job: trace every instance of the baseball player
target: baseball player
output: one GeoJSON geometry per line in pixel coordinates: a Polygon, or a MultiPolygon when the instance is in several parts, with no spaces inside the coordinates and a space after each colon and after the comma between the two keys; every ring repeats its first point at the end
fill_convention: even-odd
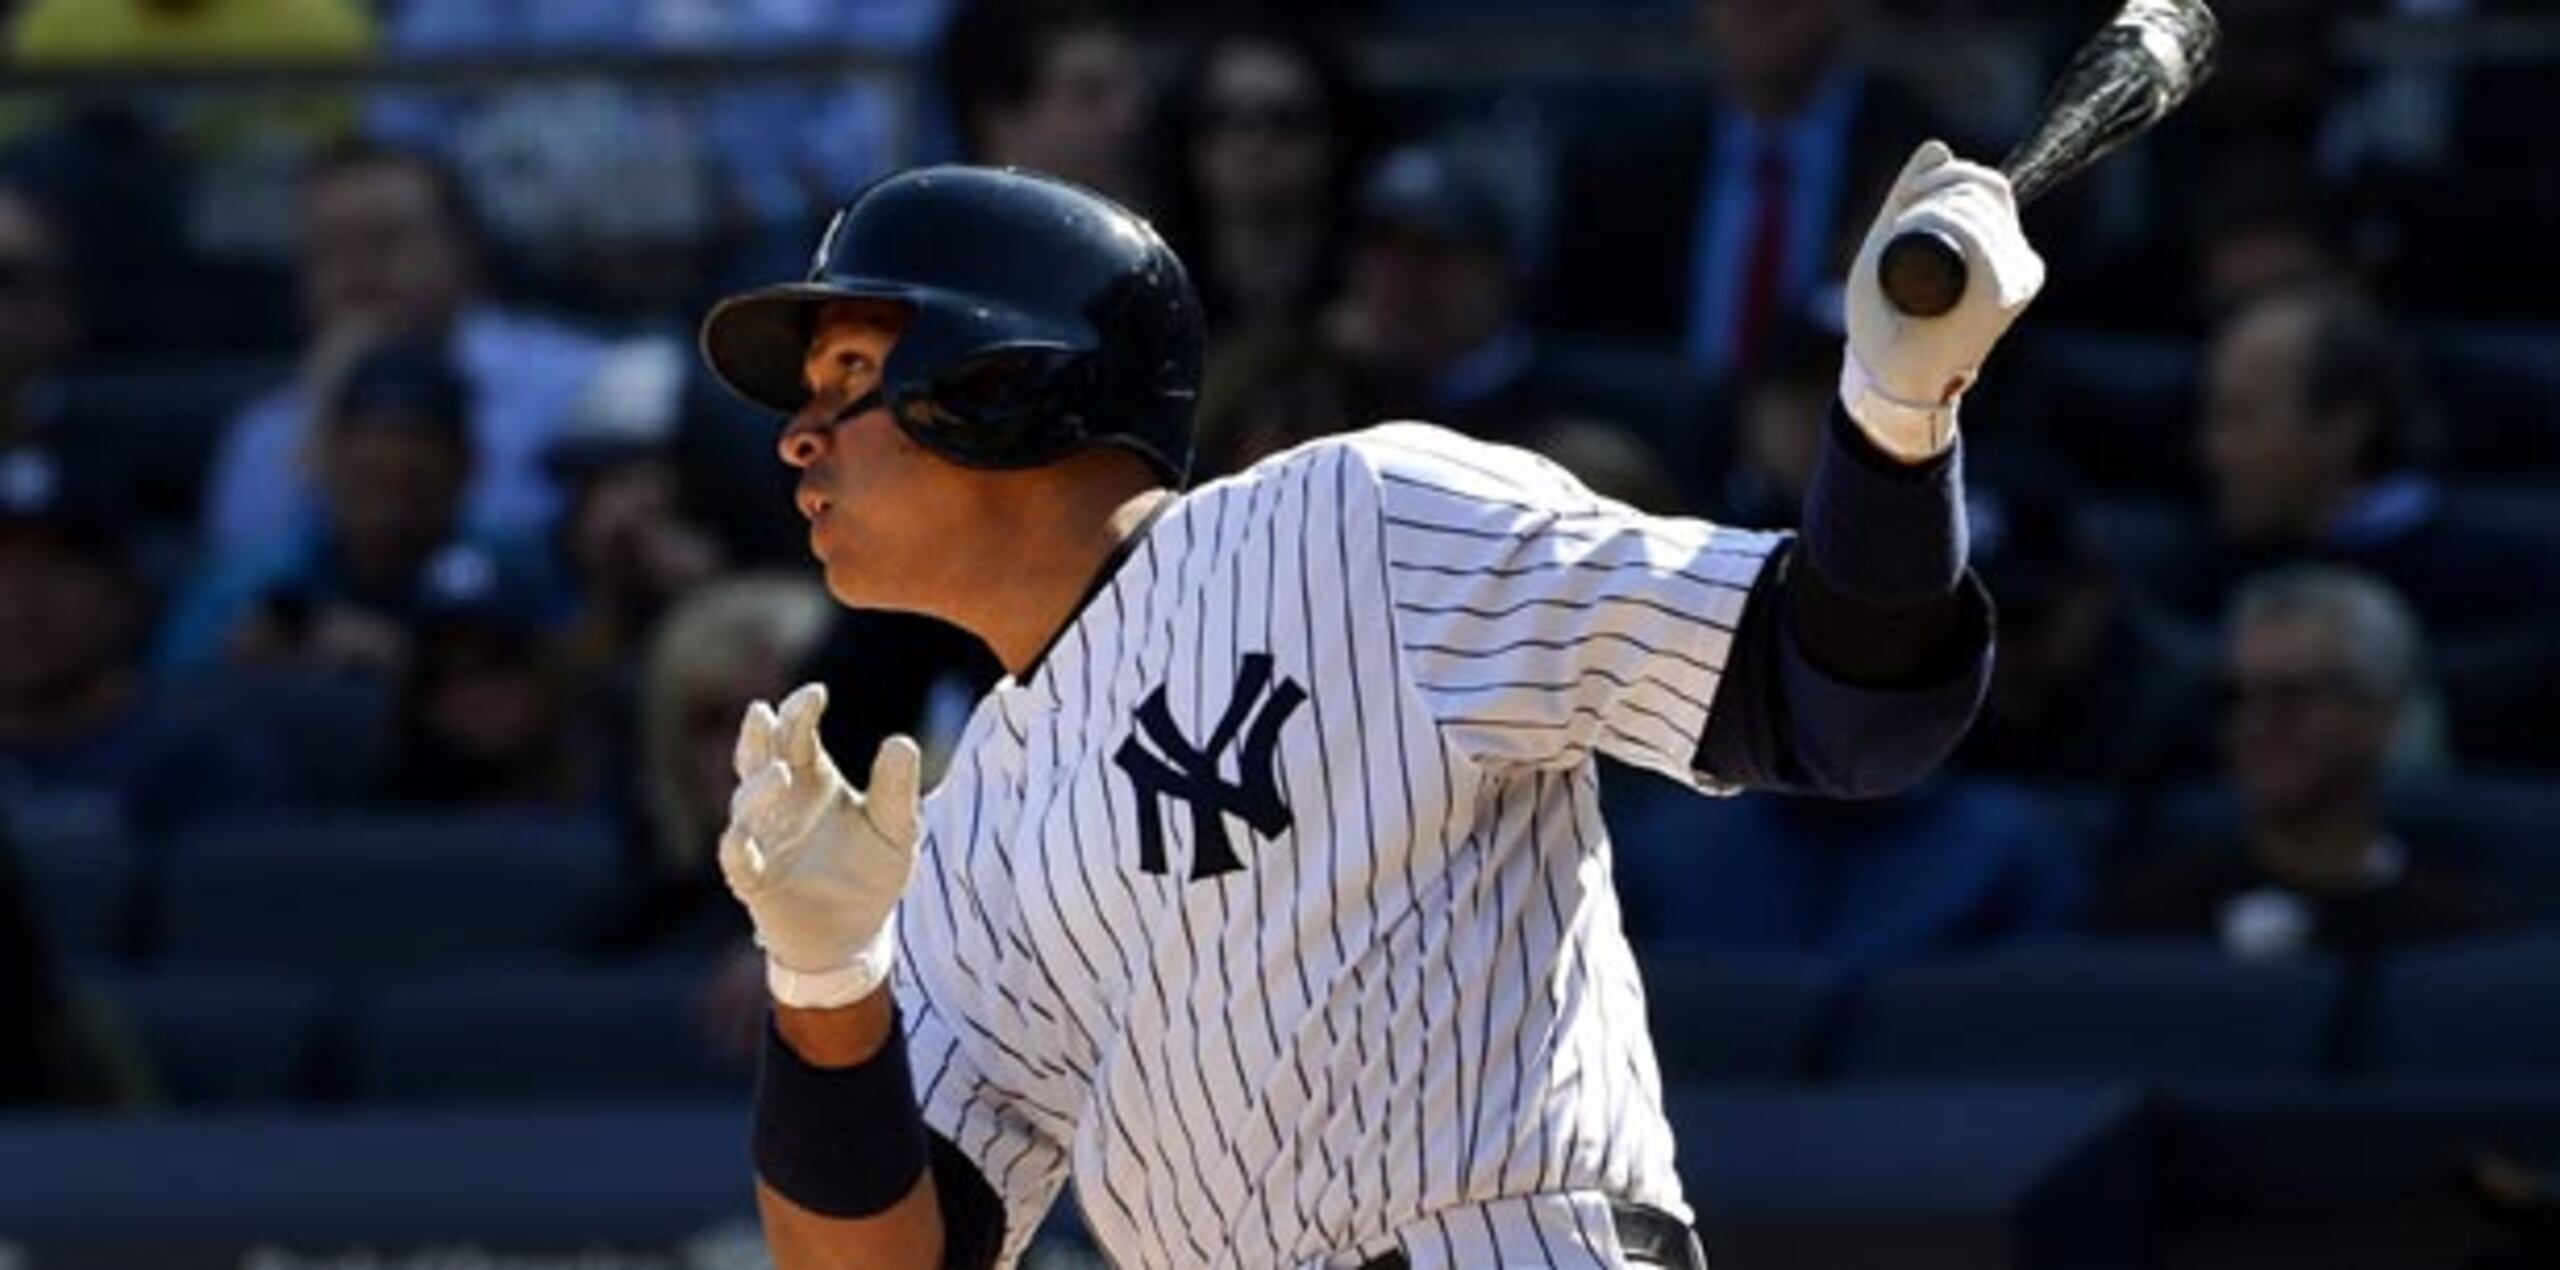
{"type": "Polygon", "coordinates": [[[1621,928],[1593,763],[1604,752],[1711,793],[1758,787],[1869,795],[1915,780],[1956,742],[1981,696],[1991,651],[1988,600],[1966,570],[1955,407],[1987,353],[2043,282],[2002,177],[1930,143],[1902,172],[1852,277],[1842,398],[1795,537],[1648,516],[1597,496],[1540,456],[1405,422],[1318,441],[1185,491],[1204,332],[1185,270],[1142,219],[1086,191],[1018,172],[944,166],[885,178],[837,213],[806,280],[729,298],[705,322],[705,356],[733,390],[789,418],[778,440],[830,590],[843,604],[927,611],[977,633],[1010,672],[977,707],[943,781],[920,800],[916,747],[895,737],[849,779],[817,741],[824,685],[748,709],[721,864],[767,955],[774,1018],[757,1092],[753,1151],[768,1242],[783,1267],[1011,1266],[1068,1176],[1099,1248],[1121,1268],[1704,1266],[1677,1179],[1637,973],[1621,928]],[[1866,280],[1887,236],[1933,226],[1963,245],[1975,281],[1957,310],[1930,321],[1900,318],[1866,280]]]}

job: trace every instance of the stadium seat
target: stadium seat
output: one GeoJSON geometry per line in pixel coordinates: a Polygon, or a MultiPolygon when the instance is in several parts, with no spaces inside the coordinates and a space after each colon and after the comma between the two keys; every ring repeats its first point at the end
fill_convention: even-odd
{"type": "Polygon", "coordinates": [[[2145,1265],[2139,1235],[2147,1214],[2143,1091],[2128,1085],[2083,1082],[1967,1083],[1871,1083],[1783,1088],[1667,1085],[1664,1105],[1679,1145],[1677,1161],[1713,1266],[1801,1270],[2132,1270],[2145,1265]]]}
{"type": "Polygon", "coordinates": [[[2560,471],[2560,327],[2489,324],[2446,324],[2420,332],[2420,368],[2443,419],[2456,425],[2445,429],[2449,446],[2444,458],[2451,469],[2509,478],[2520,470],[2560,471]]]}
{"type": "Polygon", "coordinates": [[[443,976],[389,987],[371,995],[359,1010],[353,1041],[353,1079],[357,1097],[380,1102],[572,1101],[647,1096],[744,1095],[753,1066],[746,1059],[718,1054],[706,1038],[699,1011],[705,972],[673,971],[509,971],[443,976]]]}
{"type": "Polygon", "coordinates": [[[503,963],[558,962],[574,956],[592,936],[616,895],[617,855],[601,827],[584,821],[502,816],[454,816],[241,825],[182,842],[169,861],[159,917],[160,955],[174,966],[268,966],[328,976],[358,977],[503,963]]]}
{"type": "Polygon", "coordinates": [[[0,1122],[0,1225],[24,1265],[39,1267],[427,1266],[748,1266],[764,1264],[752,1240],[711,1250],[702,1236],[754,1213],[744,1099],[604,1107],[403,1108],[344,1112],[116,1118],[40,1117],[0,1122]]]}
{"type": "Polygon", "coordinates": [[[2115,1077],[2153,1079],[2311,1075],[2322,1071],[2331,1021],[2341,997],[2342,976],[2334,965],[2313,961],[2261,965],[2233,960],[2209,945],[2145,941],[2091,941],[2025,947],[1998,955],[1880,974],[1853,997],[1838,1063],[1842,1075],[1867,1078],[2020,1077],[2115,1077]]]}
{"type": "Polygon", "coordinates": [[[126,952],[138,870],[132,846],[123,836],[105,827],[73,829],[20,824],[0,850],[13,846],[26,886],[28,906],[50,954],[72,968],[110,962],[126,952]]]}
{"type": "Polygon", "coordinates": [[[2560,1077],[2560,949],[2560,936],[2539,935],[2521,938],[2479,940],[2404,950],[2385,959],[2375,975],[2354,1061],[2357,1070],[2375,1075],[2560,1077]]]}
{"type": "Polygon", "coordinates": [[[2486,479],[2447,484],[2443,490],[2446,520],[2479,533],[2528,539],[2543,544],[2546,549],[2560,544],[2560,482],[2547,475],[2536,479],[2486,479]]]}
{"type": "Polygon", "coordinates": [[[2560,850],[2555,850],[2551,833],[2560,823],[2560,781],[2468,776],[2439,779],[2398,791],[2390,799],[2390,817],[2413,841],[2433,847],[2444,861],[2478,883],[2482,889],[2516,910],[2518,917],[2544,925],[2560,925],[2560,850]]]}
{"type": "Polygon", "coordinates": [[[2191,1090],[2157,1103],[2150,1139],[2162,1266],[2259,1270],[2381,1270],[2386,1267],[2549,1267],[2552,1260],[2472,1260],[2483,1236],[2483,1206],[2464,1174],[2483,1154],[2494,1150],[2532,1168],[2560,1158],[2560,1090],[2547,1075],[2538,1079],[2383,1080],[2314,1084],[2286,1083],[2191,1090]]]}
{"type": "Polygon", "coordinates": [[[180,1106],[279,1103],[301,1094],[323,1023],[324,997],[315,982],[300,976],[251,973],[180,971],[102,976],[88,985],[141,1045],[164,1096],[180,1106]]]}
{"type": "Polygon", "coordinates": [[[1665,1081],[1792,1081],[1806,1076],[1840,988],[1840,975],[1815,960],[1738,954],[1661,956],[1645,959],[1642,971],[1657,1056],[1665,1081]]]}

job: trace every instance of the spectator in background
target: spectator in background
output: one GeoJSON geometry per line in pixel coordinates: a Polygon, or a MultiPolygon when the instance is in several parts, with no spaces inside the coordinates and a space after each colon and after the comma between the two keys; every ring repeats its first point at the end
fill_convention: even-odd
{"type": "Polygon", "coordinates": [[[1114,10],[1095,0],[963,0],[947,20],[934,65],[965,160],[976,163],[1021,167],[1074,181],[1132,206],[1150,205],[1142,174],[1148,90],[1135,39],[1114,10]]]}
{"type": "Polygon", "coordinates": [[[1360,194],[1345,286],[1325,321],[1326,338],[1360,378],[1352,418],[1427,418],[1488,438],[1518,442],[1532,423],[1573,403],[1520,309],[1532,245],[1523,191],[1485,147],[1451,143],[1403,148],[1387,156],[1369,176],[1360,194]]]}
{"type": "Polygon", "coordinates": [[[39,450],[0,452],[0,650],[0,804],[13,813],[52,821],[156,834],[177,831],[237,812],[268,811],[290,803],[292,792],[286,766],[254,727],[193,708],[149,682],[140,670],[145,596],[125,544],[126,520],[113,487],[39,450]]]}
{"type": "Polygon", "coordinates": [[[2102,910],[2102,923],[2117,930],[2205,935],[2241,957],[2279,957],[2320,950],[2363,956],[2406,941],[2474,933],[2500,923],[2499,911],[2489,898],[2430,858],[2426,843],[2406,843],[2386,826],[2380,801],[2395,760],[2425,719],[2424,647],[2415,616],[2380,580],[2335,567],[2305,567],[2254,578],[2235,598],[2225,648],[2226,703],[2221,723],[2227,779],[2242,811],[2239,839],[2179,853],[2121,880],[2102,910]]]}
{"type": "Polygon", "coordinates": [[[528,592],[485,554],[460,547],[441,555],[430,573],[410,637],[395,745],[382,795],[392,802],[446,808],[570,810],[591,805],[592,764],[584,750],[571,675],[552,636],[550,596],[528,592]]]}
{"type": "Polygon", "coordinates": [[[1229,25],[1200,38],[1167,93],[1157,224],[1191,270],[1213,330],[1223,333],[1266,326],[1302,326],[1310,322],[1337,285],[1350,196],[1369,159],[1367,107],[1341,52],[1309,27],[1267,21],[1229,25]]]}
{"type": "Polygon", "coordinates": [[[548,529],[559,499],[541,467],[540,456],[593,371],[602,347],[587,336],[498,307],[487,296],[472,211],[452,175],[432,158],[413,152],[353,143],[324,155],[302,174],[298,205],[302,301],[309,334],[301,377],[250,402],[230,424],[210,476],[203,546],[217,556],[235,555],[262,541],[305,530],[318,513],[309,455],[315,399],[351,349],[380,338],[424,339],[446,349],[471,387],[470,438],[477,457],[465,519],[477,531],[531,538],[548,529]]]}
{"type": "Polygon", "coordinates": [[[1572,330],[1681,345],[1698,369],[1719,381],[1754,362],[1766,336],[1790,315],[1802,313],[1843,274],[1864,222],[1844,219],[1843,209],[1869,207],[1889,184],[1913,142],[1944,133],[1920,104],[1850,60],[1851,7],[1847,0],[1694,0],[1698,34],[1716,65],[1716,98],[1705,108],[1656,130],[1612,128],[1567,159],[1558,194],[1561,213],[1551,299],[1555,324],[1572,330]]]}
{"type": "Polygon", "coordinates": [[[466,547],[496,563],[513,585],[535,590],[541,584],[512,578],[540,570],[523,547],[467,529],[462,514],[477,457],[471,426],[471,386],[437,343],[408,338],[374,345],[356,356],[326,408],[313,437],[314,467],[320,479],[320,515],[306,527],[281,531],[253,548],[214,560],[170,618],[160,651],[164,665],[182,667],[220,660],[359,667],[397,676],[407,664],[410,631],[429,597],[437,566],[452,549],[466,547]]]}
{"type": "Polygon", "coordinates": [[[2354,564],[2389,582],[2439,635],[2466,636],[2508,629],[2550,612],[2556,567],[2550,549],[2526,539],[2464,524],[2449,511],[2444,493],[2419,468],[2430,424],[2405,346],[2373,306],[2340,289],[2314,288],[2267,294],[2232,316],[2212,344],[2199,452],[2211,498],[2211,529],[2159,583],[2173,606],[2191,618],[2207,619],[2222,608],[2237,579],[2292,560],[2318,559],[2354,564]]]}
{"type": "Polygon", "coordinates": [[[723,551],[713,534],[690,519],[673,446],[684,403],[688,351],[672,341],[648,339],[622,344],[608,354],[561,436],[546,454],[546,467],[565,493],[566,507],[555,536],[561,573],[577,591],[577,614],[569,639],[572,661],[593,671],[610,672],[636,658],[647,634],[678,597],[721,571],[723,551]]]}
{"type": "Polygon", "coordinates": [[[0,185],[0,445],[26,442],[49,430],[53,418],[48,382],[79,347],[81,328],[76,310],[68,255],[52,217],[27,191],[0,185]]]}

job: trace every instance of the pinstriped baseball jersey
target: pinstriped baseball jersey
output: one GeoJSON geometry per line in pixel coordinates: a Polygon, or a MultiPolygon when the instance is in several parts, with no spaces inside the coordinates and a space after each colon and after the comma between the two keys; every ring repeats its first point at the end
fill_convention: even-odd
{"type": "Polygon", "coordinates": [[[1602,752],[1688,782],[1734,624],[1776,537],[1645,515],[1593,494],[1548,460],[1413,423],[1308,444],[1168,503],[1032,670],[982,700],[926,813],[927,838],[900,916],[899,996],[925,1118],[974,1160],[1006,1204],[1010,1265],[1069,1173],[1096,1241],[1121,1268],[1321,1267],[1401,1248],[1417,1268],[1484,1264],[1493,1245],[1562,1266],[1617,1264],[1605,1199],[1645,1201],[1684,1215],[1636,971],[1621,930],[1592,757],[1602,752]]]}

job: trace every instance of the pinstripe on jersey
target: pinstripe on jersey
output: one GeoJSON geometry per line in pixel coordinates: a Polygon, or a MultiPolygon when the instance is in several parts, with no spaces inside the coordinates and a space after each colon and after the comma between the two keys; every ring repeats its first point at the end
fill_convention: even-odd
{"type": "Polygon", "coordinates": [[[1542,457],[1399,423],[1307,445],[1184,496],[1161,515],[1025,681],[1006,680],[980,706],[927,810],[928,839],[901,914],[900,995],[926,1118],[972,1157],[1007,1203],[1009,1265],[1071,1170],[1089,1227],[1122,1268],[1295,1267],[1402,1246],[1417,1269],[1484,1263],[1471,1249],[1536,1245],[1553,1265],[1612,1265],[1605,1195],[1683,1213],[1635,967],[1621,930],[1591,756],[1600,751],[1687,782],[1735,620],[1776,537],[1642,515],[1596,496],[1542,457]],[[1249,814],[1254,729],[1277,727],[1268,755],[1285,820],[1249,814]],[[1238,868],[1198,840],[1203,799],[1238,868]],[[1132,779],[1138,768],[1188,775],[1188,796],[1132,779]],[[1141,868],[1141,821],[1154,816],[1165,859],[1141,868]]]}

